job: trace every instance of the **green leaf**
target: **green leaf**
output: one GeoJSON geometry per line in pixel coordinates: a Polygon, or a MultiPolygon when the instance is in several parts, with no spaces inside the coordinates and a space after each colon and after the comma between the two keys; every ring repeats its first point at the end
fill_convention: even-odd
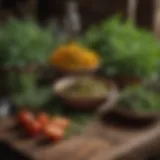
{"type": "Polygon", "coordinates": [[[158,67],[160,63],[160,48],[159,41],[154,37],[152,33],[141,29],[136,28],[131,21],[122,21],[121,16],[115,16],[103,22],[99,25],[92,26],[81,38],[81,43],[94,50],[101,56],[102,60],[103,73],[106,75],[110,75],[109,68],[114,68],[114,72],[112,72],[112,76],[125,76],[123,75],[142,77],[148,77],[157,72],[160,72],[158,67]]]}
{"type": "Polygon", "coordinates": [[[47,63],[48,59],[48,57],[53,49],[58,45],[59,41],[58,37],[54,36],[54,38],[51,30],[47,28],[41,28],[33,21],[24,21],[20,20],[10,19],[7,23],[0,27],[0,64],[2,68],[4,65],[9,67],[16,66],[20,67],[35,64],[47,63]]]}

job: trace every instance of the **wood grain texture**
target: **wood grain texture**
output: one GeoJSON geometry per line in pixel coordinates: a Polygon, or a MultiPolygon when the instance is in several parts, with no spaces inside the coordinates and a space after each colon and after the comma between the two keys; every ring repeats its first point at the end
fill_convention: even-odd
{"type": "MultiPolygon", "coordinates": [[[[158,122],[151,127],[144,130],[139,131],[131,133],[129,132],[124,133],[124,129],[123,132],[117,132],[117,137],[119,136],[119,139],[121,139],[120,137],[123,137],[124,142],[120,141],[122,142],[119,141],[120,144],[115,144],[114,150],[110,151],[110,154],[107,155],[105,151],[102,150],[99,154],[93,155],[93,157],[89,160],[100,160],[98,159],[105,160],[133,160],[139,160],[146,159],[151,155],[152,155],[159,152],[160,146],[160,123],[158,122]],[[125,141],[124,137],[126,137],[126,140],[128,141],[125,141]],[[125,134],[120,134],[123,133],[125,134]]],[[[108,129],[104,134],[107,134],[112,132],[108,129]]],[[[111,136],[115,136],[115,134],[110,134],[110,138],[111,136]]]]}
{"type": "Polygon", "coordinates": [[[80,136],[73,136],[72,138],[63,141],[57,144],[50,143],[44,143],[44,137],[42,136],[34,138],[29,138],[25,137],[19,129],[14,128],[16,122],[13,118],[0,121],[0,141],[4,142],[13,149],[24,155],[32,160],[93,160],[136,160],[141,160],[142,158],[146,158],[151,154],[158,152],[160,148],[160,122],[155,123],[148,127],[145,127],[141,129],[131,129],[114,126],[109,124],[105,124],[98,122],[93,122],[87,126],[83,132],[80,136]]]}
{"type": "Polygon", "coordinates": [[[63,142],[55,146],[54,148],[46,150],[42,153],[44,153],[43,160],[47,155],[47,160],[53,159],[68,160],[79,160],[88,159],[93,153],[97,152],[103,148],[107,149],[106,150],[106,151],[110,149],[111,148],[109,144],[107,144],[103,141],[98,139],[88,139],[80,137],[76,137],[74,138],[70,138],[72,139],[63,142]],[[52,151],[52,155],[51,153],[52,151]]]}

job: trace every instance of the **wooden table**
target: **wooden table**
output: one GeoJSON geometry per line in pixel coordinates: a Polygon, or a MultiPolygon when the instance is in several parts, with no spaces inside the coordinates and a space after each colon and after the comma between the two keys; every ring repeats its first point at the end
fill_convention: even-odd
{"type": "Polygon", "coordinates": [[[20,154],[29,159],[34,160],[143,160],[149,156],[149,155],[157,152],[158,154],[160,147],[160,122],[157,122],[151,126],[143,128],[135,129],[129,129],[120,127],[116,127],[110,124],[105,124],[98,122],[93,122],[86,127],[82,134],[78,136],[74,136],[67,140],[65,140],[57,144],[50,143],[45,143],[44,138],[42,136],[34,138],[28,138],[24,136],[20,130],[15,128],[16,123],[14,118],[9,118],[1,121],[0,124],[0,141],[8,145],[12,150],[16,151],[20,154]]]}

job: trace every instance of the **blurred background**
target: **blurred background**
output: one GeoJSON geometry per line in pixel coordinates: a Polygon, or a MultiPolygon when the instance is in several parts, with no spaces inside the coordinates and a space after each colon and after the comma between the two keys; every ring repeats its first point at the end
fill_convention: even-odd
{"type": "MultiPolygon", "coordinates": [[[[47,139],[53,142],[57,142],[63,138],[67,139],[74,135],[82,135],[85,126],[90,126],[89,122],[97,121],[98,130],[93,127],[85,132],[91,137],[96,135],[98,139],[102,139],[102,144],[111,140],[115,146],[127,140],[126,144],[138,136],[139,126],[142,122],[143,135],[138,139],[136,145],[140,146],[139,139],[142,140],[149,131],[147,139],[149,143],[145,144],[142,151],[137,148],[139,158],[133,158],[137,160],[148,160],[148,156],[153,155],[153,157],[159,153],[160,144],[158,138],[160,139],[159,117],[160,87],[159,83],[160,71],[160,46],[158,37],[160,37],[160,0],[11,0],[0,0],[0,100],[0,119],[6,117],[9,121],[2,121],[2,126],[0,122],[0,138],[8,144],[20,146],[19,150],[28,154],[28,157],[35,155],[34,151],[41,155],[54,155],[50,149],[50,154],[44,154],[43,149],[39,145],[35,145],[34,136],[39,136],[44,127],[46,132],[42,135],[47,139]],[[18,130],[8,131],[5,127],[11,122],[9,115],[17,112],[20,118],[19,122],[23,121],[26,115],[31,118],[18,130]],[[25,138],[23,145],[18,134],[22,128],[26,131],[23,134],[30,136],[31,146],[25,138]],[[65,123],[66,128],[58,128],[60,135],[57,135],[57,130],[55,129],[57,118],[58,115],[58,123],[65,123]],[[107,127],[103,124],[108,124],[113,126],[113,130],[109,134],[107,127]],[[121,123],[126,126],[119,129],[119,124],[110,123],[115,121],[121,123]],[[66,80],[66,87],[57,87],[66,80]],[[123,132],[125,129],[131,133],[128,137],[123,132]],[[117,126],[116,135],[111,136],[117,126]],[[52,122],[52,117],[54,121],[53,126],[47,125],[52,122]],[[45,119],[45,127],[40,121],[45,119]],[[81,75],[87,75],[87,80],[81,75]],[[152,127],[158,127],[153,132],[152,127]],[[82,79],[77,80],[78,74],[82,79]],[[73,79],[66,78],[72,75],[73,79]],[[151,127],[148,132],[148,123],[151,127]],[[34,127],[39,123],[39,128],[34,127]],[[106,117],[112,117],[108,120],[106,117]],[[40,112],[40,116],[36,114],[40,112]],[[108,79],[111,79],[112,84],[108,79]]],[[[81,149],[74,148],[79,151],[84,151],[83,145],[81,149]]],[[[124,160],[131,160],[132,158],[121,158],[124,160]]],[[[107,151],[103,148],[105,155],[107,151]]],[[[95,148],[97,146],[97,142],[95,142],[95,148]]],[[[135,156],[135,150],[132,155],[135,156]]],[[[63,156],[64,159],[69,156],[63,156]]]]}
{"type": "MultiPolygon", "coordinates": [[[[75,12],[73,8],[72,12],[78,14],[82,24],[82,30],[84,30],[94,23],[101,21],[101,20],[117,13],[121,13],[124,18],[130,17],[135,20],[135,22],[138,26],[143,27],[149,29],[153,29],[157,30],[157,27],[154,26],[158,24],[157,19],[159,12],[159,0],[119,0],[121,1],[115,0],[111,0],[113,1],[107,0],[71,0],[75,2],[77,6],[75,12]]],[[[0,4],[1,6],[0,18],[2,22],[12,15],[18,18],[31,17],[37,20],[41,25],[46,25],[54,21],[59,21],[63,19],[66,14],[67,10],[68,3],[73,3],[68,0],[44,0],[46,1],[40,0],[16,0],[12,1],[8,0],[1,0],[0,4]]]]}

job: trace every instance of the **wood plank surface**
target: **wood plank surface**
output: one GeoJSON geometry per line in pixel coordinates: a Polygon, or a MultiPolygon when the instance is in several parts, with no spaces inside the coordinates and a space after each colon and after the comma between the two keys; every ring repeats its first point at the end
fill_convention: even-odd
{"type": "Polygon", "coordinates": [[[132,129],[123,128],[115,126],[109,124],[105,124],[98,122],[93,122],[87,126],[83,132],[80,136],[73,136],[72,138],[63,141],[57,144],[49,143],[43,143],[44,137],[29,138],[25,137],[19,129],[14,128],[16,122],[13,118],[0,121],[0,141],[3,141],[11,147],[32,160],[93,160],[133,160],[140,160],[136,159],[135,155],[139,157],[143,158],[155,151],[158,151],[160,148],[160,123],[157,122],[150,126],[139,129],[132,129]]]}
{"type": "Polygon", "coordinates": [[[135,129],[131,129],[127,130],[127,128],[124,129],[113,126],[101,124],[102,123],[95,123],[87,127],[85,132],[83,133],[85,137],[88,136],[88,137],[93,136],[97,137],[97,138],[105,140],[107,142],[112,141],[110,142],[114,142],[113,144],[115,149],[110,151],[110,155],[105,153],[107,152],[102,150],[99,154],[93,155],[91,159],[89,160],[129,160],[141,160],[146,159],[151,155],[155,155],[153,154],[159,153],[160,145],[160,122],[156,122],[152,125],[144,128],[135,129]],[[93,134],[93,130],[94,128],[95,132],[93,134]]]}

